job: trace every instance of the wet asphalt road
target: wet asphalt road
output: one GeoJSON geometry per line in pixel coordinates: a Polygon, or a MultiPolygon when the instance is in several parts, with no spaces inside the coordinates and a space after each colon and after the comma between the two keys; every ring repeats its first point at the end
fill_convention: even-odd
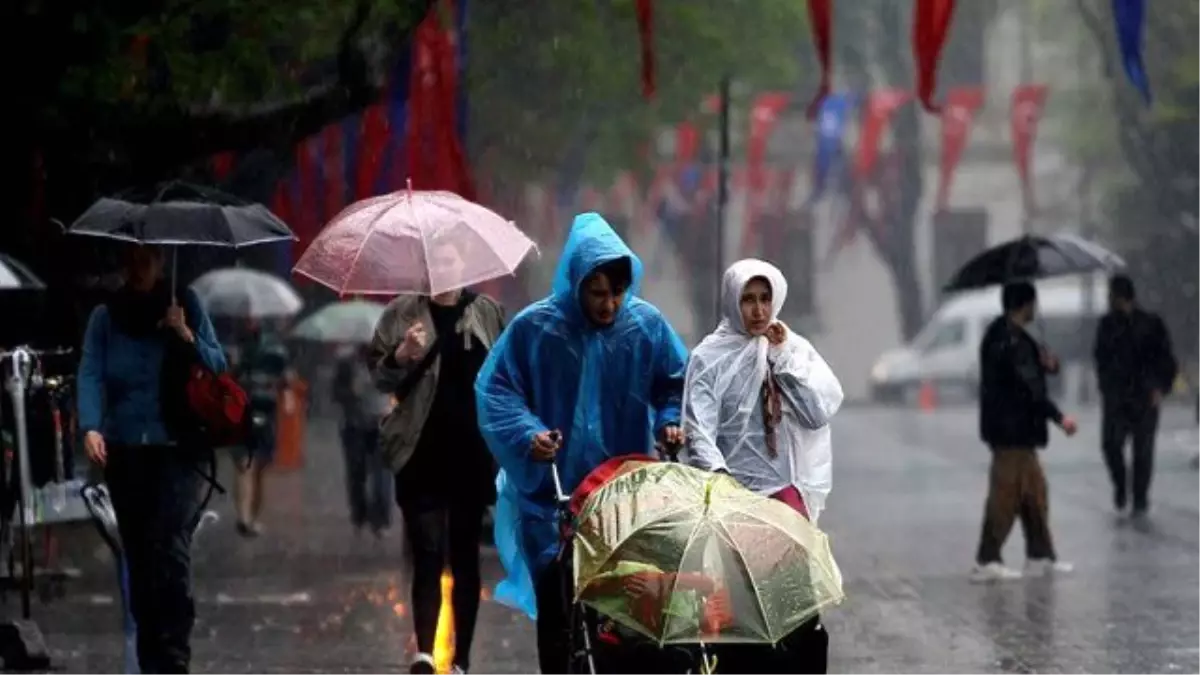
{"type": "MultiPolygon", "coordinates": [[[[1137,524],[1114,517],[1098,448],[1098,418],[1085,411],[1077,438],[1055,437],[1044,457],[1051,488],[1051,519],[1060,555],[1078,566],[1072,576],[977,587],[967,581],[980,525],[988,456],[976,440],[973,410],[948,409],[926,414],[896,409],[846,408],[835,421],[835,487],[823,523],[844,574],[848,601],[825,616],[831,639],[831,672],[1200,672],[1198,478],[1190,463],[1199,442],[1188,410],[1168,410],[1160,443],[1151,518],[1137,524]]],[[[265,536],[246,542],[234,534],[227,500],[218,506],[226,520],[201,535],[195,555],[199,619],[194,642],[196,672],[406,672],[411,643],[407,593],[402,580],[398,532],[381,542],[355,537],[346,523],[341,461],[332,426],[317,424],[310,433],[307,467],[301,472],[272,476],[265,536]]],[[[58,668],[74,672],[120,672],[122,642],[111,567],[98,553],[73,561],[88,573],[63,598],[34,608],[58,668]]],[[[473,658],[476,672],[532,672],[537,668],[531,623],[491,601],[484,603],[473,658]]],[[[1004,551],[1010,564],[1023,564],[1019,528],[1004,551]]],[[[498,581],[500,566],[491,550],[485,553],[485,580],[498,581]]],[[[19,606],[11,597],[0,612],[16,612],[19,606]]]]}

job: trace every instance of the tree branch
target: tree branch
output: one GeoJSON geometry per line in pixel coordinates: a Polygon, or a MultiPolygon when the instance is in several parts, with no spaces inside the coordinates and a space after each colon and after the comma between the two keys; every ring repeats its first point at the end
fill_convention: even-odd
{"type": "MultiPolygon", "coordinates": [[[[93,110],[90,114],[107,121],[98,132],[103,137],[123,140],[132,162],[162,168],[180,166],[219,151],[247,151],[262,147],[287,148],[316,133],[330,122],[363,109],[378,99],[382,91],[382,78],[368,60],[358,43],[371,11],[371,0],[358,0],[355,16],[339,41],[337,76],[333,80],[313,87],[291,101],[274,103],[243,110],[221,110],[201,111],[179,107],[143,111],[140,115],[124,109],[111,109],[99,115],[93,110]]],[[[401,33],[392,43],[406,49],[414,29],[435,4],[437,0],[408,0],[412,21],[398,28],[401,33]]]]}

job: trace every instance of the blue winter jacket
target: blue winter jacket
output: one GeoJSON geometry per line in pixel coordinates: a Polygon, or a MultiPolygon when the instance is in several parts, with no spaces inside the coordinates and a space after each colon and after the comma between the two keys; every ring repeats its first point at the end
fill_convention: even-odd
{"type": "MultiPolygon", "coordinates": [[[[159,398],[161,368],[166,344],[161,336],[134,337],[121,332],[114,324],[105,305],[100,305],[93,310],[86,329],[77,377],[78,421],[81,432],[100,431],[108,444],[151,445],[165,444],[173,441],[163,423],[159,398]]],[[[184,311],[195,338],[195,347],[202,363],[215,372],[222,372],[227,368],[225,357],[210,320],[194,292],[186,288],[181,298],[184,311]]]]}
{"type": "Polygon", "coordinates": [[[535,578],[556,553],[555,494],[549,464],[531,459],[532,438],[540,432],[557,429],[563,433],[562,446],[555,459],[565,492],[573,491],[589,472],[612,456],[653,452],[654,434],[666,425],[679,423],[687,354],[681,340],[657,308],[636,296],[642,276],[642,263],[599,214],[587,213],[576,217],[558,265],[551,295],[520,312],[501,335],[475,381],[480,430],[505,474],[509,488],[516,491],[520,517],[520,539],[525,559],[535,578]],[[584,317],[579,294],[580,283],[600,265],[622,258],[630,259],[634,281],[613,325],[597,328],[584,317]]]}

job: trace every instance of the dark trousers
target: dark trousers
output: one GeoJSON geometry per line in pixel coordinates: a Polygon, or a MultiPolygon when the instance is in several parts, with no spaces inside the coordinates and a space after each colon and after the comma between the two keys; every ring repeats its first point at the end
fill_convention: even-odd
{"type": "Polygon", "coordinates": [[[440,501],[407,494],[397,484],[397,499],[405,521],[405,530],[412,556],[413,569],[412,590],[413,615],[418,651],[428,654],[433,652],[441,603],[441,576],[448,563],[453,579],[452,604],[456,637],[455,664],[465,669],[469,666],[470,651],[479,608],[481,591],[480,546],[484,505],[459,502],[447,505],[440,501]]]}
{"type": "Polygon", "coordinates": [[[1132,492],[1134,509],[1145,509],[1148,505],[1148,495],[1153,469],[1155,439],[1159,420],[1159,408],[1152,406],[1140,406],[1136,407],[1105,405],[1102,420],[1102,450],[1118,503],[1123,506],[1129,485],[1124,449],[1127,441],[1132,437],[1132,492]]]}
{"type": "Polygon", "coordinates": [[[980,565],[1002,561],[1001,551],[1015,520],[1019,516],[1025,536],[1027,559],[1056,559],[1048,518],[1048,490],[1046,480],[1036,450],[1032,448],[993,448],[989,480],[989,487],[979,547],[976,560],[980,565]]]}
{"type": "Polygon", "coordinates": [[[731,645],[717,647],[713,652],[718,656],[717,670],[722,673],[778,673],[823,674],[827,672],[829,637],[818,616],[809,620],[774,646],[766,645],[731,645]]]}
{"type": "Polygon", "coordinates": [[[110,446],[105,473],[125,555],[129,577],[132,613],[137,625],[137,652],[142,673],[185,673],[189,671],[191,652],[189,643],[196,615],[191,585],[191,543],[198,515],[200,479],[194,458],[180,448],[157,446],[110,446]]]}
{"type": "Polygon", "coordinates": [[[353,525],[359,527],[366,525],[378,530],[390,526],[392,503],[393,476],[385,466],[379,441],[379,427],[358,428],[344,425],[341,432],[345,462],[347,496],[353,525]]]}
{"type": "Polygon", "coordinates": [[[563,556],[562,560],[555,560],[535,578],[535,588],[537,611],[536,632],[540,672],[544,674],[564,674],[570,671],[572,632],[570,604],[572,593],[570,589],[572,571],[569,556],[563,556]]]}

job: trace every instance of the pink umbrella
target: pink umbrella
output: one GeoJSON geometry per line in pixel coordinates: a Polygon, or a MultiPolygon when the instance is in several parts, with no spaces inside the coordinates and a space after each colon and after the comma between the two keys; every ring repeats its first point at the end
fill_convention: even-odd
{"type": "Polygon", "coordinates": [[[510,221],[490,210],[446,191],[413,191],[409,189],[356,202],[342,211],[328,224],[302,256],[293,271],[345,295],[439,294],[512,274],[521,261],[536,245],[510,221]]]}

